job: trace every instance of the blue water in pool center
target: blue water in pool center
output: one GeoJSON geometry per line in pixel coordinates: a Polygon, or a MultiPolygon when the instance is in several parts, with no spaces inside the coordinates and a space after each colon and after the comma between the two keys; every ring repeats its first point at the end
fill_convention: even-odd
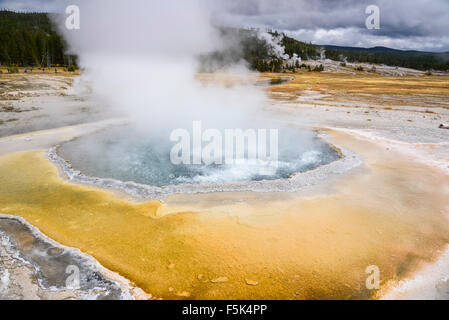
{"type": "Polygon", "coordinates": [[[338,159],[338,153],[332,148],[309,131],[289,128],[279,130],[279,155],[277,168],[272,169],[268,164],[259,163],[253,166],[247,163],[228,165],[224,164],[200,165],[174,165],[170,160],[170,152],[175,143],[169,140],[169,134],[143,134],[134,130],[131,126],[120,126],[98,132],[67,143],[60,148],[59,153],[63,158],[70,161],[74,169],[80,171],[85,175],[103,178],[111,178],[127,182],[132,181],[138,183],[162,187],[168,185],[210,183],[224,183],[229,182],[271,180],[289,178],[293,173],[304,172],[329,163],[338,159]]]}

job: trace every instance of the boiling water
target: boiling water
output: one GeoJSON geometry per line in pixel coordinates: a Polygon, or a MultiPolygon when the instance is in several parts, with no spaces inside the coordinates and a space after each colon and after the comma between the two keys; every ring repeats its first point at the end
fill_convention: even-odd
{"type": "Polygon", "coordinates": [[[328,145],[314,136],[309,131],[294,129],[279,129],[279,159],[277,168],[267,171],[264,164],[252,165],[248,164],[218,165],[173,165],[170,160],[170,151],[175,142],[170,142],[168,134],[151,135],[140,133],[130,127],[117,127],[75,140],[62,146],[58,153],[64,158],[70,161],[74,169],[78,170],[87,175],[102,178],[111,178],[123,181],[128,181],[161,187],[169,185],[209,183],[217,182],[222,183],[229,182],[271,180],[288,178],[294,173],[307,171],[331,162],[338,158],[338,153],[328,145]]]}

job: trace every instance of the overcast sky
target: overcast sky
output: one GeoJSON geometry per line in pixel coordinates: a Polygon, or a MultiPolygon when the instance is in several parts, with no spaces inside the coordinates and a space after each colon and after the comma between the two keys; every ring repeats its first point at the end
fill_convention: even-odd
{"type": "MultiPolygon", "coordinates": [[[[367,47],[384,46],[399,49],[409,49],[431,51],[449,51],[449,0],[208,0],[209,6],[212,1],[214,23],[229,26],[266,28],[279,30],[299,40],[320,44],[326,44],[367,47]],[[367,6],[373,4],[380,8],[380,30],[368,30],[365,25],[366,16],[365,11],[367,6]]],[[[0,0],[0,7],[14,10],[39,11],[61,11],[61,1],[55,0],[0,0]]],[[[127,0],[132,6],[132,0],[127,0]]]]}

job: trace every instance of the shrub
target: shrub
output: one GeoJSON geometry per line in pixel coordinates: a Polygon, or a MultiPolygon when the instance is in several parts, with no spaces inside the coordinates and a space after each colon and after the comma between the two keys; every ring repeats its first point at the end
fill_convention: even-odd
{"type": "Polygon", "coordinates": [[[19,71],[18,67],[13,66],[8,68],[10,74],[11,73],[19,73],[19,71]]]}
{"type": "Polygon", "coordinates": [[[75,72],[76,71],[76,67],[74,65],[70,65],[67,69],[68,72],[75,72]]]}
{"type": "Polygon", "coordinates": [[[317,66],[312,70],[316,72],[320,72],[324,71],[324,67],[321,63],[321,65],[317,66]]]}

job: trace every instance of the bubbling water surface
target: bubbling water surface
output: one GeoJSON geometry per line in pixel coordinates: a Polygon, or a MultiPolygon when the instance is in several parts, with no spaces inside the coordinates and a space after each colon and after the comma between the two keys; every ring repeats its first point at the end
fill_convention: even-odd
{"type": "Polygon", "coordinates": [[[131,126],[111,128],[67,143],[60,148],[59,153],[63,158],[71,162],[73,168],[80,171],[84,174],[101,178],[111,178],[123,181],[132,181],[137,183],[162,187],[162,186],[184,184],[219,183],[284,179],[289,177],[298,172],[304,172],[329,163],[338,159],[338,153],[327,144],[315,136],[310,131],[287,128],[279,130],[279,151],[278,166],[273,170],[269,163],[244,164],[180,165],[174,165],[170,160],[170,151],[175,143],[169,140],[169,134],[160,133],[150,135],[139,132],[131,126]]]}

